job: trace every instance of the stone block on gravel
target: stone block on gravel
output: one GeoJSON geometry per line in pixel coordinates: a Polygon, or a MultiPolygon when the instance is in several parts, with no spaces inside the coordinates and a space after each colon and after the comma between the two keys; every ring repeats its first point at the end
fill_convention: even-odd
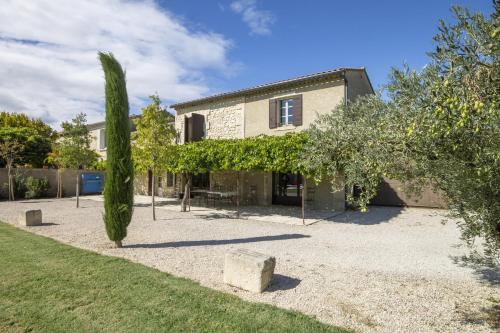
{"type": "Polygon", "coordinates": [[[39,208],[38,210],[26,210],[22,213],[21,214],[19,218],[19,223],[24,226],[37,226],[42,225],[42,212],[39,208]]]}
{"type": "Polygon", "coordinates": [[[243,249],[238,249],[227,252],[225,256],[224,277],[224,283],[249,291],[257,293],[263,292],[268,286],[272,279],[276,262],[275,258],[267,255],[252,251],[243,249]]]}

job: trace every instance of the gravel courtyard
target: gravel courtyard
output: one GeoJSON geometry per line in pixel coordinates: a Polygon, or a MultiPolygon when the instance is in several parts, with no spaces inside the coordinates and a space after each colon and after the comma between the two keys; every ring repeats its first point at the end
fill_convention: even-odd
{"type": "Polygon", "coordinates": [[[295,309],[316,317],[321,321],[354,329],[360,332],[492,332],[496,329],[488,323],[499,314],[492,311],[493,299],[500,299],[498,271],[464,265],[460,258],[467,253],[459,240],[459,233],[454,222],[441,224],[443,211],[426,209],[372,208],[368,214],[346,213],[335,217],[330,221],[321,221],[308,226],[225,218],[215,213],[198,215],[159,208],[157,212],[158,221],[152,221],[150,207],[139,206],[134,209],[134,216],[122,249],[115,249],[106,236],[102,219],[103,207],[102,202],[81,199],[81,208],[77,210],[73,199],[49,199],[0,203],[0,220],[17,225],[18,214],[25,209],[42,209],[45,226],[29,227],[30,231],[79,247],[108,255],[123,257],[175,275],[199,281],[202,285],[235,294],[246,300],[270,303],[281,307],[295,309]],[[277,260],[275,279],[269,289],[259,296],[222,284],[222,274],[225,251],[232,248],[246,248],[275,256],[277,260]]]}

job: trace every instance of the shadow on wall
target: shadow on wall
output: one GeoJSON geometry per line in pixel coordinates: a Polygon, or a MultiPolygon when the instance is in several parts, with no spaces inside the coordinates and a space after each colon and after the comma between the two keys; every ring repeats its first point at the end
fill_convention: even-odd
{"type": "Polygon", "coordinates": [[[255,242],[287,240],[294,239],[307,238],[312,236],[300,234],[283,234],[281,235],[266,236],[256,237],[242,238],[238,239],[214,240],[181,241],[177,242],[154,243],[152,244],[137,244],[127,245],[123,248],[177,248],[181,247],[204,246],[212,246],[234,244],[251,243],[255,242]]]}
{"type": "Polygon", "coordinates": [[[439,208],[446,208],[447,206],[443,195],[437,192],[435,188],[429,184],[423,186],[418,192],[409,185],[400,181],[389,179],[384,179],[379,186],[377,194],[372,200],[372,204],[386,206],[407,206],[416,207],[439,208]]]}
{"type": "Polygon", "coordinates": [[[377,194],[372,200],[372,205],[389,206],[397,206],[402,207],[408,205],[401,196],[402,189],[399,188],[403,185],[398,181],[396,185],[394,181],[383,180],[380,184],[378,189],[377,194]]]}

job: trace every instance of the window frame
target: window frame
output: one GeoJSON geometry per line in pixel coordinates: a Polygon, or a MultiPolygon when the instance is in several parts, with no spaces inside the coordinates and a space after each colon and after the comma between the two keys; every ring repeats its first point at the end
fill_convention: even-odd
{"type": "Polygon", "coordinates": [[[100,130],[99,128],[99,140],[98,145],[99,143],[98,149],[99,147],[99,151],[106,151],[107,147],[106,136],[106,132],[105,128],[101,128],[100,130]],[[103,144],[104,142],[104,146],[103,144]]]}
{"type": "Polygon", "coordinates": [[[288,126],[293,125],[294,118],[294,114],[293,112],[295,108],[294,105],[294,100],[293,95],[289,97],[281,98],[277,100],[278,104],[278,118],[279,118],[277,122],[278,127],[288,126]],[[283,117],[282,114],[283,107],[282,104],[284,102],[286,103],[285,110],[285,122],[282,122],[283,117]],[[292,110],[291,114],[290,115],[289,110],[292,110]],[[291,102],[291,106],[289,106],[290,101],[291,102]]]}

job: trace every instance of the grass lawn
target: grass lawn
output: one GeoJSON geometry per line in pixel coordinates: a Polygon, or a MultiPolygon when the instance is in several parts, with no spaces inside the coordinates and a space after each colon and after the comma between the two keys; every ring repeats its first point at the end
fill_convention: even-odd
{"type": "Polygon", "coordinates": [[[349,332],[342,329],[323,324],[305,315],[268,305],[246,302],[235,296],[205,288],[189,280],[175,277],[151,268],[122,259],[104,256],[62,244],[50,239],[26,232],[0,222],[0,332],[178,332],[183,331],[224,332],[349,332]]]}

